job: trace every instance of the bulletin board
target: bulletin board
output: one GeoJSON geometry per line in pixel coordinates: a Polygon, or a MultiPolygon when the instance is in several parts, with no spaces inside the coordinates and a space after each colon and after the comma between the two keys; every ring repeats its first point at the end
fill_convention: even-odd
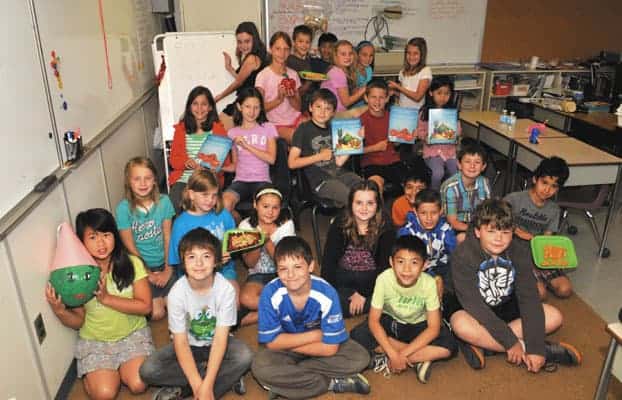
{"type": "MultiPolygon", "coordinates": [[[[399,19],[388,19],[390,34],[407,39],[417,36],[425,37],[428,45],[428,64],[449,63],[474,63],[480,60],[487,4],[487,0],[419,0],[415,1],[373,0],[334,0],[330,1],[312,0],[266,0],[266,16],[268,37],[277,31],[281,30],[291,34],[294,26],[303,23],[303,10],[305,4],[323,6],[328,15],[328,31],[333,32],[338,38],[351,41],[354,45],[364,39],[365,28],[370,18],[386,7],[400,5],[404,15],[399,19]]],[[[369,37],[371,29],[367,32],[369,37]]]]}

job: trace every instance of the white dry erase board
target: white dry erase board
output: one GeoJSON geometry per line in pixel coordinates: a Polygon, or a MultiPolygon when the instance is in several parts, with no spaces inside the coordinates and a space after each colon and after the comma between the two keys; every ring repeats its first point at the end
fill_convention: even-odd
{"type": "MultiPolygon", "coordinates": [[[[156,36],[152,46],[154,63],[159,66],[163,56],[167,67],[163,79],[159,87],[160,117],[163,137],[164,141],[172,140],[174,131],[173,127],[180,119],[183,114],[188,94],[195,86],[201,85],[209,88],[214,97],[232,82],[233,78],[225,68],[224,63],[223,51],[228,52],[232,57],[232,63],[236,62],[235,56],[236,40],[233,32],[184,32],[182,33],[168,33],[156,36]]],[[[231,94],[216,105],[219,112],[228,104],[235,100],[235,95],[231,94]]]]}
{"type": "MultiPolygon", "coordinates": [[[[480,61],[486,13],[487,0],[329,0],[266,0],[266,16],[268,37],[280,29],[291,35],[294,26],[303,23],[303,8],[305,4],[323,6],[329,15],[328,22],[328,31],[332,32],[340,39],[349,40],[355,45],[364,38],[365,27],[371,17],[375,16],[377,11],[389,6],[401,5],[403,12],[401,19],[387,19],[390,35],[408,39],[417,36],[425,37],[428,45],[428,64],[451,63],[474,63],[480,61]]],[[[368,38],[374,33],[370,23],[368,38]]]]}

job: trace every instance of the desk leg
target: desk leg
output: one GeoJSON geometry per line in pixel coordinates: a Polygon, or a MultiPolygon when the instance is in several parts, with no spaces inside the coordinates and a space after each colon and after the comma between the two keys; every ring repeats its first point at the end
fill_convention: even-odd
{"type": "Polygon", "coordinates": [[[506,179],[504,185],[504,190],[503,194],[504,196],[510,192],[511,192],[514,186],[515,178],[517,170],[516,155],[518,145],[513,141],[510,142],[509,150],[507,156],[508,160],[508,164],[506,174],[506,179]]]}
{"type": "Polygon", "coordinates": [[[622,173],[622,165],[618,165],[618,170],[616,180],[613,189],[612,195],[610,199],[610,203],[608,209],[604,228],[600,246],[598,256],[602,257],[606,245],[608,233],[610,223],[613,216],[613,210],[616,204],[617,192],[621,177],[622,173]]]}
{"type": "Polygon", "coordinates": [[[599,381],[597,388],[595,393],[594,400],[605,400],[611,375],[611,370],[612,366],[615,356],[618,344],[614,337],[612,338],[609,346],[607,356],[604,362],[599,381]]]}

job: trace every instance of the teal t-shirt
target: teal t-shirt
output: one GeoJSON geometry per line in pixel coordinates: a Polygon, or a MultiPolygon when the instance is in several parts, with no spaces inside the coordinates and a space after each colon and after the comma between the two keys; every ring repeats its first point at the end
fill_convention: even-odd
{"type": "Polygon", "coordinates": [[[116,209],[116,216],[118,229],[121,230],[131,229],[135,244],[142,258],[149,268],[159,267],[165,263],[164,254],[164,240],[162,228],[164,220],[171,220],[175,213],[172,203],[167,195],[162,194],[158,203],[154,203],[149,210],[138,208],[131,212],[129,203],[126,198],[120,202],[116,209]]]}

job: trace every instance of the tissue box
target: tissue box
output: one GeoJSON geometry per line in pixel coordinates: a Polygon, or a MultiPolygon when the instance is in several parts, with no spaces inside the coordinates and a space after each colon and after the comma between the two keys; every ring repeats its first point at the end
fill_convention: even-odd
{"type": "Polygon", "coordinates": [[[515,96],[519,97],[523,96],[527,96],[530,88],[530,84],[514,84],[511,91],[511,96],[515,96]]]}

